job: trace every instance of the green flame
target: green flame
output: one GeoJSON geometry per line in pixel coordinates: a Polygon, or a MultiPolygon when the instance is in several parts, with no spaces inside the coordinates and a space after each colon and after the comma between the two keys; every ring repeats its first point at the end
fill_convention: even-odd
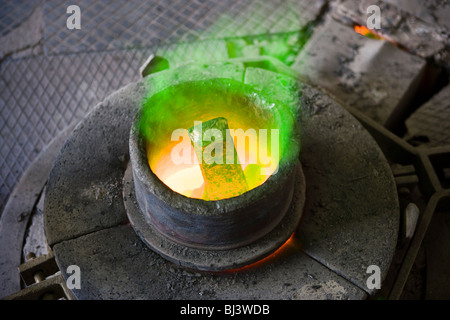
{"type": "MultiPolygon", "coordinates": [[[[221,64],[203,65],[186,65],[182,67],[157,73],[147,78],[148,94],[143,103],[142,114],[140,124],[140,131],[149,143],[150,148],[157,148],[170,142],[173,131],[179,128],[191,128],[195,121],[207,121],[214,118],[223,117],[228,120],[230,128],[247,130],[254,129],[279,130],[280,159],[293,159],[289,155],[298,153],[298,132],[296,126],[296,120],[299,110],[299,93],[296,79],[285,75],[253,67],[246,68],[241,64],[226,62],[221,64]]],[[[158,152],[154,156],[159,158],[158,152]]]]}

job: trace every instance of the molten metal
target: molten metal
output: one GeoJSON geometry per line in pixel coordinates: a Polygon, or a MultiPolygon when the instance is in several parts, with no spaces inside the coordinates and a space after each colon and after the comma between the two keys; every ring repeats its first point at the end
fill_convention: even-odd
{"type": "Polygon", "coordinates": [[[205,183],[205,187],[206,197],[210,200],[217,200],[234,197],[242,194],[248,190],[248,186],[233,143],[228,143],[224,149],[224,141],[234,141],[230,135],[228,124],[226,118],[216,118],[205,122],[201,122],[195,125],[188,130],[190,138],[196,154],[205,183]],[[214,132],[212,137],[205,135],[209,132],[214,132]]]}

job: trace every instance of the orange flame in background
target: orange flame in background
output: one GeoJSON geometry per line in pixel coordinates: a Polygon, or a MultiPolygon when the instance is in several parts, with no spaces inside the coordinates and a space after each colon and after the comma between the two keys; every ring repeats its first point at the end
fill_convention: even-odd
{"type": "Polygon", "coordinates": [[[380,36],[374,33],[373,32],[373,31],[364,26],[360,25],[355,25],[354,28],[355,32],[372,39],[378,39],[376,40],[382,39],[380,36]]]}

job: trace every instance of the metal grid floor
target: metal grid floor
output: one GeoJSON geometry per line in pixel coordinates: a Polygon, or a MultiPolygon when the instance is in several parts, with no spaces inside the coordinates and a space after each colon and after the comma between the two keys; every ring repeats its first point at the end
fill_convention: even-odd
{"type": "Polygon", "coordinates": [[[43,56],[15,61],[11,60],[3,62],[1,72],[2,85],[0,89],[0,126],[1,130],[0,145],[1,159],[0,163],[1,183],[1,207],[23,172],[31,162],[54,137],[70,124],[80,119],[99,102],[110,93],[131,82],[137,80],[139,67],[145,60],[148,55],[148,50],[135,50],[110,52],[75,54],[51,57],[43,56]]]}

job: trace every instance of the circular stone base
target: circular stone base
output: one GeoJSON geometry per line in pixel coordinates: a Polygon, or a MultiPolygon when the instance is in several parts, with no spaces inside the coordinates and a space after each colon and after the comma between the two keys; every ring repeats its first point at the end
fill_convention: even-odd
{"type": "Polygon", "coordinates": [[[130,224],[124,204],[129,201],[129,194],[123,194],[123,178],[129,158],[129,132],[143,95],[148,90],[146,79],[129,85],[111,95],[83,120],[71,134],[55,161],[46,185],[44,213],[47,241],[64,278],[72,276],[66,272],[69,265],[78,265],[81,271],[81,289],[72,290],[77,299],[289,299],[364,299],[375,290],[367,288],[367,266],[379,265],[381,279],[385,279],[396,246],[400,215],[395,183],[388,162],[372,137],[344,108],[318,89],[305,84],[301,85],[302,100],[299,106],[302,115],[298,120],[303,139],[301,159],[302,168],[308,188],[302,217],[294,238],[263,263],[234,272],[212,272],[194,271],[174,264],[153,251],[142,241],[130,224]]]}
{"type": "Polygon", "coordinates": [[[220,271],[240,268],[249,265],[266,257],[282,246],[291,236],[295,231],[301,218],[305,202],[305,180],[300,162],[297,166],[297,172],[294,186],[290,192],[289,198],[292,198],[291,203],[280,223],[271,231],[266,235],[254,242],[245,246],[233,249],[219,250],[205,250],[184,246],[169,239],[160,233],[153,225],[151,221],[147,220],[137,204],[134,187],[132,170],[130,162],[124,176],[123,187],[124,204],[131,224],[138,235],[150,248],[172,262],[185,267],[209,271],[220,271]]]}

